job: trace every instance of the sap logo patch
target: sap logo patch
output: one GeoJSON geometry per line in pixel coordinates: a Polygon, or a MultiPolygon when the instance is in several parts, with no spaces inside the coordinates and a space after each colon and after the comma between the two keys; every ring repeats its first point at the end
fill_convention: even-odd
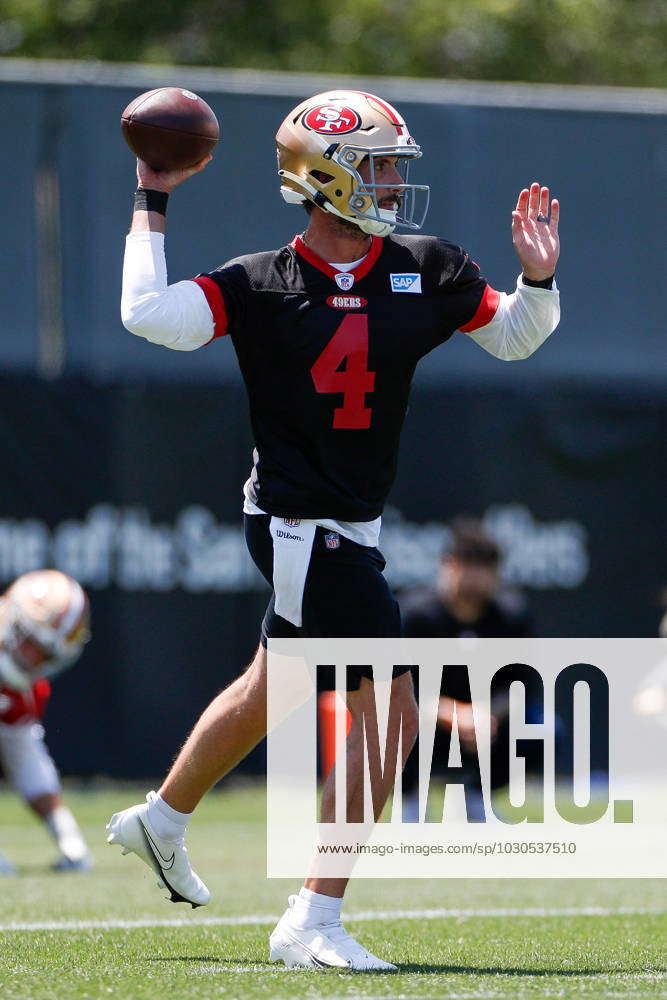
{"type": "Polygon", "coordinates": [[[338,549],[340,546],[340,538],[339,534],[335,532],[325,534],[324,538],[325,544],[328,549],[338,549]]]}
{"type": "Polygon", "coordinates": [[[405,273],[393,274],[390,275],[391,288],[393,292],[421,293],[421,274],[417,273],[405,273]]]}

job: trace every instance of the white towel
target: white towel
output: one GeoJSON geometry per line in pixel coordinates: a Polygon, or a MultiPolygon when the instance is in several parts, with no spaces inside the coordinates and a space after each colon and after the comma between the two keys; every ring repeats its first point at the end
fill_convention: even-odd
{"type": "Polygon", "coordinates": [[[273,583],[275,595],[275,607],[276,613],[298,627],[302,626],[302,607],[303,595],[317,524],[312,520],[284,518],[271,516],[270,531],[273,542],[273,583]]]}

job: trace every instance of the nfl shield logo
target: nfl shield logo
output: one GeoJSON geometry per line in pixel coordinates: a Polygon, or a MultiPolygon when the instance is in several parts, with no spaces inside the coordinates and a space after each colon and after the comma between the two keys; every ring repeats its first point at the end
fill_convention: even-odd
{"type": "Polygon", "coordinates": [[[348,272],[340,272],[335,274],[335,282],[340,289],[344,291],[349,291],[352,287],[354,283],[354,275],[348,272]]]}
{"type": "Polygon", "coordinates": [[[301,523],[301,519],[291,518],[283,518],[283,522],[286,526],[293,527],[298,527],[301,523]]]}
{"type": "Polygon", "coordinates": [[[335,532],[330,532],[332,533],[327,533],[324,537],[326,547],[329,549],[336,549],[340,547],[340,538],[339,534],[335,532]]]}

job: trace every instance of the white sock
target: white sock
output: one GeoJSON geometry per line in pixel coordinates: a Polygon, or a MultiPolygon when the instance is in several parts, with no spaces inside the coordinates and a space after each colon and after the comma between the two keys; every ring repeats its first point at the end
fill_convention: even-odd
{"type": "Polygon", "coordinates": [[[152,791],[147,794],[148,810],[148,821],[159,838],[169,841],[175,841],[185,836],[187,825],[193,813],[182,813],[171,807],[156,791],[152,791]]]}
{"type": "Polygon", "coordinates": [[[339,919],[342,905],[342,898],[328,896],[305,888],[301,888],[292,905],[290,921],[294,926],[304,929],[309,929],[322,924],[330,923],[339,919]]]}
{"type": "Polygon", "coordinates": [[[65,806],[61,805],[55,809],[46,817],[45,821],[62,854],[71,861],[78,861],[87,856],[87,847],[77,823],[71,811],[65,806]]]}

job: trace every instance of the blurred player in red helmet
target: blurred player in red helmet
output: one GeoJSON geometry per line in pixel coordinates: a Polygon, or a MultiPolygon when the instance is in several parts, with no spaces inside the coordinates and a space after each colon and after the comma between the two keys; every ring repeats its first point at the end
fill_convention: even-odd
{"type": "MultiPolygon", "coordinates": [[[[461,330],[492,355],[507,361],[526,358],[545,341],[559,322],[559,300],[553,277],[558,257],[558,203],[538,182],[521,191],[511,216],[512,238],[523,270],[511,295],[493,290],[472,258],[459,244],[421,233],[430,189],[409,179],[408,170],[423,154],[401,114],[380,97],[356,90],[332,90],[303,101],[286,116],[276,135],[278,173],[283,200],[308,211],[307,230],[279,249],[245,255],[194,279],[168,284],[164,247],[167,195],[209,162],[185,171],[157,172],[139,161],[134,217],[126,244],[121,309],[123,323],[133,334],[175,350],[192,351],[226,335],[233,343],[248,392],[255,443],[253,467],[244,490],[245,531],[250,554],[274,591],[262,625],[260,645],[250,668],[208,706],[160,789],[143,803],[116,814],[109,824],[109,841],[137,853],[169,889],[172,900],[204,905],[211,895],[189,864],[184,844],[187,820],[205,792],[244,757],[266,733],[266,642],[271,637],[393,637],[401,634],[400,612],[383,574],[384,560],[377,547],[382,510],[395,475],[400,434],[416,364],[461,330]]],[[[308,878],[270,937],[270,959],[294,966],[380,971],[396,968],[368,952],[344,930],[339,916],[347,879],[308,878]]],[[[374,698],[371,671],[358,667],[347,698],[352,721],[348,745],[358,754],[350,808],[356,810],[363,794],[363,714],[374,698]]],[[[396,669],[391,697],[403,722],[404,755],[416,734],[419,719],[408,667],[396,669]]],[[[422,490],[443,463],[434,440],[434,468],[424,469],[422,490]]],[[[259,175],[247,173],[247,198],[259,197],[259,175]]],[[[386,799],[394,778],[384,774],[378,798],[386,799]]],[[[331,784],[325,787],[323,817],[333,808],[331,784]]],[[[244,212],[243,202],[226,210],[244,212]]]]}
{"type": "MultiPolygon", "coordinates": [[[[44,730],[40,722],[49,700],[51,688],[49,679],[71,666],[79,657],[89,637],[89,606],[87,597],[77,581],[57,570],[38,570],[19,577],[0,598],[0,761],[6,780],[45,824],[58,846],[61,855],[54,865],[55,870],[85,870],[91,866],[88,851],[74,816],[63,802],[58,772],[44,742],[44,730]]],[[[0,859],[0,869],[7,873],[13,871],[10,861],[0,859]]]]}

